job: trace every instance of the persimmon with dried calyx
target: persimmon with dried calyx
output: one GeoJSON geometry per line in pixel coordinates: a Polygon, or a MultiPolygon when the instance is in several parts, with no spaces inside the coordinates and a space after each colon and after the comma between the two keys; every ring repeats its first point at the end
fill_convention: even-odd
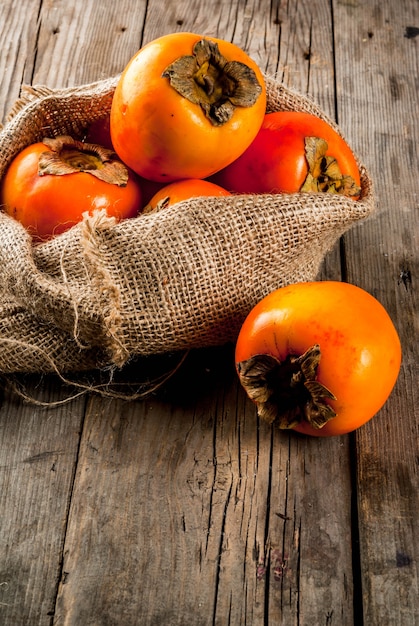
{"type": "Polygon", "coordinates": [[[119,219],[135,217],[141,206],[141,189],[133,174],[117,157],[113,151],[97,145],[78,141],[68,136],[61,136],[54,139],[48,138],[30,145],[24,149],[13,159],[1,183],[0,199],[4,211],[17,220],[30,232],[35,242],[44,241],[67,230],[81,220],[84,212],[90,213],[95,210],[106,210],[107,215],[119,219]]]}
{"type": "Polygon", "coordinates": [[[214,183],[200,179],[185,179],[176,181],[164,186],[158,191],[144,208],[143,213],[148,213],[157,209],[159,210],[185,200],[202,196],[209,197],[220,197],[232,194],[214,183]]]}
{"type": "Polygon", "coordinates": [[[319,192],[339,194],[358,199],[361,192],[360,174],[356,159],[351,149],[343,138],[329,123],[310,113],[293,111],[280,111],[266,114],[261,129],[252,143],[240,157],[214,176],[214,182],[234,192],[247,193],[276,193],[319,192]]]}
{"type": "Polygon", "coordinates": [[[139,50],[124,69],[115,90],[112,103],[110,123],[112,142],[120,158],[143,178],[167,183],[183,178],[205,178],[229,164],[243,152],[255,137],[262,123],[266,108],[266,90],[262,74],[258,66],[241,48],[227,41],[186,32],[166,35],[152,41],[139,50]]]}
{"type": "Polygon", "coordinates": [[[398,377],[401,361],[401,348],[398,334],[385,308],[368,292],[351,284],[332,281],[320,281],[295,284],[278,289],[261,300],[251,311],[242,325],[236,344],[235,360],[240,381],[250,398],[256,403],[259,416],[270,423],[276,423],[281,428],[316,436],[339,435],[353,431],[371,419],[386,402],[398,377]]]}

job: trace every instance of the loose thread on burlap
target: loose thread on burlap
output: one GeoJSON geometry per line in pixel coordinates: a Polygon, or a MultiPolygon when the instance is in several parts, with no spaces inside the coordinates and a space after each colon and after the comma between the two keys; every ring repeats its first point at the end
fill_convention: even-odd
{"type": "Polygon", "coordinates": [[[17,340],[0,338],[0,344],[7,344],[17,347],[33,350],[41,354],[50,365],[53,373],[66,385],[80,390],[61,400],[45,402],[32,397],[24,390],[24,386],[18,381],[16,376],[2,376],[3,383],[25,402],[39,407],[50,408],[67,404],[84,395],[93,394],[108,398],[128,401],[143,400],[155,393],[161,388],[180,370],[190,351],[184,351],[178,363],[170,370],[145,383],[131,382],[126,381],[119,383],[112,382],[113,374],[117,368],[115,366],[106,368],[110,373],[110,378],[109,382],[97,384],[87,384],[64,376],[55,362],[42,348],[21,342],[17,340]],[[116,392],[113,388],[127,388],[137,386],[139,390],[131,393],[116,392]]]}

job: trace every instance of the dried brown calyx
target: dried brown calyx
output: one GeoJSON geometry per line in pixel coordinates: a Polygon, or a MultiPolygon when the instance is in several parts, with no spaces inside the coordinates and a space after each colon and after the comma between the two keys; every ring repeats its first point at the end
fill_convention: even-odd
{"type": "Polygon", "coordinates": [[[262,92],[262,88],[253,69],[240,61],[229,61],[220,53],[217,43],[203,39],[194,44],[193,54],[180,57],[167,67],[163,73],[163,77],[167,77],[172,87],[185,98],[201,107],[213,125],[219,126],[230,120],[236,107],[252,107],[262,92]]]}
{"type": "Polygon", "coordinates": [[[316,137],[305,137],[305,153],[309,170],[305,181],[300,191],[305,192],[326,192],[344,195],[355,198],[360,195],[361,190],[352,177],[348,175],[343,175],[335,157],[326,155],[328,144],[324,139],[316,137]]]}
{"type": "Polygon", "coordinates": [[[334,409],[325,401],[329,399],[336,400],[332,392],[317,380],[317,371],[321,356],[320,348],[317,343],[300,356],[289,356],[282,362],[273,356],[265,354],[256,355],[237,364],[237,369],[240,381],[250,398],[256,403],[259,417],[271,424],[276,421],[281,429],[291,428],[305,420],[312,428],[319,429],[336,416],[334,409]]]}
{"type": "Polygon", "coordinates": [[[49,149],[40,155],[38,166],[38,172],[40,176],[48,174],[53,175],[63,175],[81,172],[86,172],[105,182],[121,186],[126,186],[129,176],[127,167],[118,159],[113,151],[95,144],[85,143],[66,135],[62,135],[55,138],[46,138],[42,141],[49,149]]]}
{"type": "Polygon", "coordinates": [[[160,211],[160,210],[165,209],[170,205],[170,200],[171,202],[170,196],[166,196],[157,202],[157,203],[154,207],[149,203],[146,205],[142,211],[142,214],[146,214],[148,213],[160,211]]]}

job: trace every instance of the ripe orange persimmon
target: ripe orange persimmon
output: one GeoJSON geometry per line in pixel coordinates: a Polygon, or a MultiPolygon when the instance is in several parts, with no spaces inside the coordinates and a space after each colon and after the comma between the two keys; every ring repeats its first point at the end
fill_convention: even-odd
{"type": "Polygon", "coordinates": [[[160,189],[152,198],[144,209],[144,213],[150,212],[158,207],[163,208],[188,199],[201,196],[214,197],[232,195],[228,191],[217,185],[208,181],[197,179],[184,179],[169,184],[160,189]]]}
{"type": "Polygon", "coordinates": [[[150,42],[138,51],[125,68],[116,87],[112,102],[110,123],[112,142],[118,155],[127,165],[144,178],[167,183],[183,178],[205,178],[230,163],[240,155],[254,139],[262,123],[266,108],[266,90],[262,74],[258,66],[241,48],[227,41],[186,32],[180,32],[163,36],[150,42]]]}
{"type": "Polygon", "coordinates": [[[368,292],[351,284],[331,281],[320,281],[295,284],[276,290],[260,301],[248,315],[240,331],[236,346],[235,360],[240,381],[250,397],[256,402],[259,415],[270,423],[277,422],[280,428],[290,428],[306,434],[318,436],[340,435],[355,430],[372,418],[385,403],[397,380],[401,361],[401,348],[398,334],[385,308],[368,292]]]}
{"type": "Polygon", "coordinates": [[[90,213],[94,210],[105,209],[108,215],[119,219],[135,217],[141,206],[141,189],[132,172],[117,159],[114,152],[97,145],[82,143],[67,136],[63,136],[32,144],[21,151],[11,163],[1,183],[0,200],[4,211],[23,224],[31,234],[35,242],[46,240],[65,231],[81,220],[84,212],[90,213]]]}
{"type": "Polygon", "coordinates": [[[360,194],[360,176],[357,161],[349,146],[339,133],[327,122],[310,113],[293,111],[279,111],[266,114],[262,126],[253,142],[240,157],[213,177],[213,181],[233,192],[246,193],[274,193],[325,192],[342,194],[357,199],[360,194]]]}

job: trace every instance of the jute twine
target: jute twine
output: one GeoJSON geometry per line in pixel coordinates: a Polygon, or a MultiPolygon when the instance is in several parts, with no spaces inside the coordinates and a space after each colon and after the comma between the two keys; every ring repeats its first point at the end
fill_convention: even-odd
{"type": "MultiPolygon", "coordinates": [[[[358,201],[335,195],[315,194],[240,196],[193,199],[162,210],[118,223],[99,212],[88,216],[72,229],[44,244],[33,246],[29,236],[21,225],[0,211],[0,373],[61,373],[122,366],[135,357],[220,345],[234,341],[247,314],[258,301],[273,290],[290,283],[315,279],[324,256],[347,229],[374,212],[374,202],[371,180],[364,166],[358,160],[362,179],[362,195],[358,201]]],[[[81,137],[89,124],[109,112],[117,77],[76,88],[53,90],[43,87],[26,87],[0,133],[0,179],[13,158],[23,147],[44,137],[65,134],[81,137]]],[[[312,101],[267,77],[268,111],[285,110],[309,111],[333,124],[312,101]]]]}

